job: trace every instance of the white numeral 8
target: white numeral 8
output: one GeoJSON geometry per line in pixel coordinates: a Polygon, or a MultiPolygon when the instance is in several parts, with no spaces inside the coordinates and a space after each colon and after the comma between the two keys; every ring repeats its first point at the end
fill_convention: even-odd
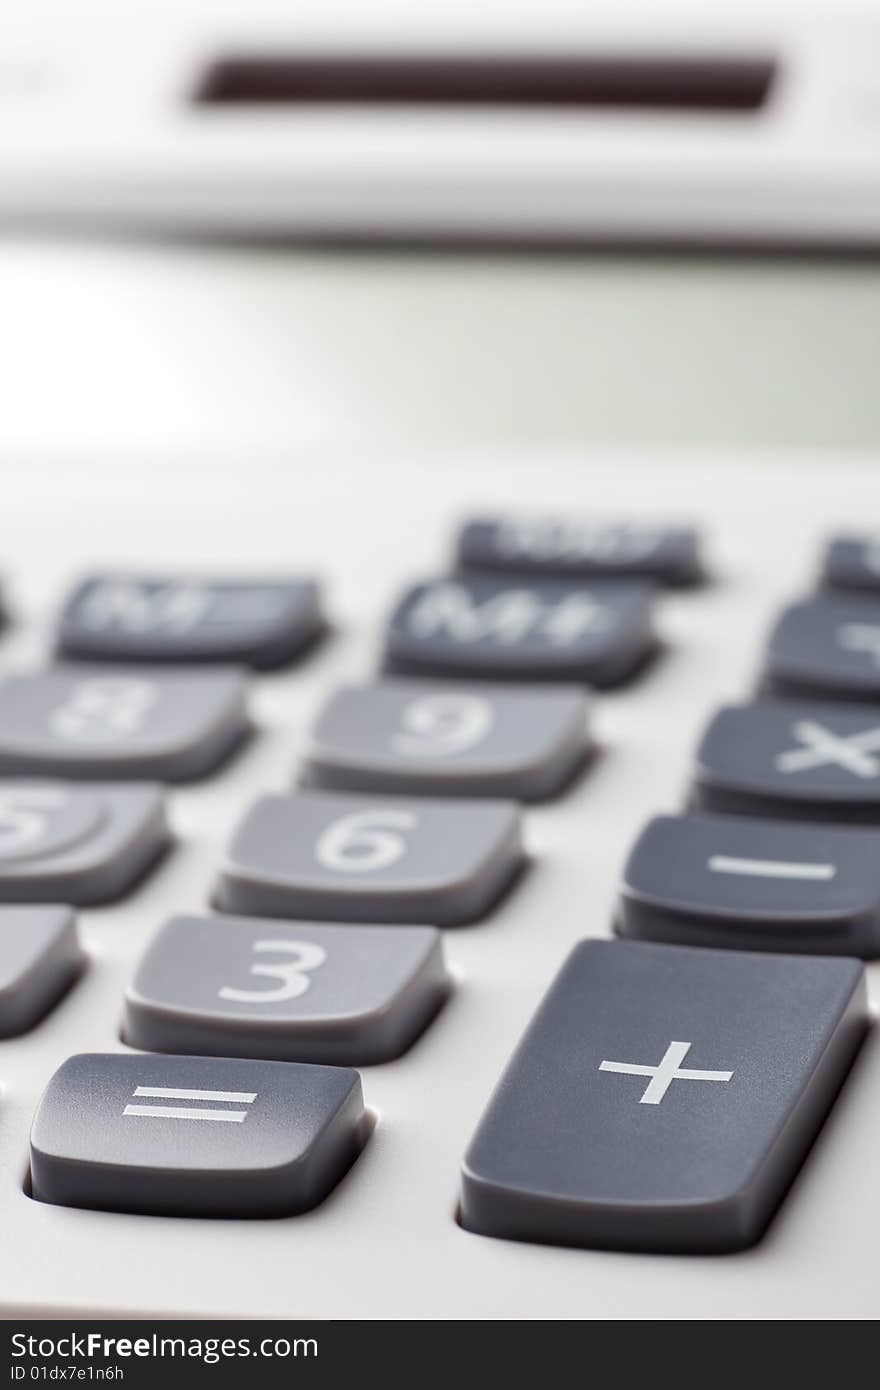
{"type": "Polygon", "coordinates": [[[402,715],[402,731],[393,735],[391,742],[395,752],[405,756],[449,756],[466,751],[481,742],[491,730],[495,720],[494,710],[490,702],[481,696],[449,693],[426,696],[417,699],[405,708],[402,715]]]}
{"type": "Polygon", "coordinates": [[[389,867],[405,854],[406,842],[397,831],[411,831],[417,826],[417,816],[405,811],[376,809],[348,814],[331,824],[320,834],[315,851],[317,860],[325,868],[344,873],[370,873],[389,867]]]}
{"type": "Polygon", "coordinates": [[[80,682],[70,690],[66,703],[53,710],[49,721],[52,732],[66,741],[80,743],[103,743],[123,740],[141,730],[156,700],[157,691],[151,683],[137,678],[98,678],[80,682]]]}

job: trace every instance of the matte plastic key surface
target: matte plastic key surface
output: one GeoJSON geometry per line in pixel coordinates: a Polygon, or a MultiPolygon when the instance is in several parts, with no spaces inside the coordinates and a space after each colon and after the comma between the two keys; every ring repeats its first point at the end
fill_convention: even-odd
{"type": "Polygon", "coordinates": [[[30,1135],[30,1168],[32,1197],[45,1203],[147,1213],[247,1217],[295,1214],[315,1206],[333,1188],[357,1156],[368,1134],[359,1073],[346,1068],[188,1056],[82,1054],[69,1058],[52,1077],[39,1103],[30,1135]]]}
{"type": "Polygon", "coordinates": [[[74,914],[69,907],[59,905],[42,904],[29,906],[0,906],[0,1037],[9,1037],[25,1032],[42,1018],[69,988],[83,967],[84,955],[79,945],[74,914]]]}
{"type": "Polygon", "coordinates": [[[406,1050],[438,1011],[449,990],[440,933],[432,927],[333,926],[299,921],[269,923],[261,919],[180,916],[166,923],[149,947],[126,994],[123,1035],[128,1045],[149,1051],[180,1052],[360,1066],[390,1060],[406,1050]]]}
{"type": "Polygon", "coordinates": [[[86,778],[148,778],[174,782],[200,778],[222,763],[242,741],[248,730],[245,677],[238,670],[116,671],[59,666],[50,670],[5,678],[0,685],[0,774],[86,778]]]}
{"type": "Polygon", "coordinates": [[[530,689],[437,682],[390,680],[371,685],[345,686],[337,690],[323,708],[312,731],[301,778],[304,785],[355,791],[397,792],[430,795],[507,796],[523,800],[538,800],[559,792],[586,760],[590,746],[587,728],[588,701],[579,689],[530,689]]]}
{"type": "Polygon", "coordinates": [[[289,796],[263,796],[251,807],[234,834],[215,885],[214,904],[222,911],[244,915],[381,923],[422,923],[450,927],[474,920],[486,913],[509,885],[523,864],[520,809],[512,802],[488,800],[469,803],[422,798],[357,796],[322,792],[303,792],[289,796]]]}
{"type": "Polygon", "coordinates": [[[874,599],[851,595],[829,594],[791,605],[781,615],[769,638],[763,673],[763,689],[775,694],[880,703],[880,593],[874,599]]]}
{"type": "Polygon", "coordinates": [[[819,822],[880,823],[880,707],[784,701],[721,707],[708,724],[697,750],[691,788],[691,803],[694,809],[786,819],[809,819],[819,822]]]}
{"type": "Polygon", "coordinates": [[[827,543],[822,562],[822,579],[826,587],[834,590],[838,589],[873,594],[880,600],[880,535],[858,534],[833,536],[827,543]]]}
{"type": "Polygon", "coordinates": [[[698,534],[693,527],[598,521],[574,518],[532,516],[471,519],[462,526],[457,539],[456,558],[463,570],[483,570],[586,579],[597,577],[643,577],[673,586],[697,583],[703,576],[698,534]]]}
{"type": "Polygon", "coordinates": [[[868,1022],[863,964],[854,960],[702,950],[637,943],[586,941],[577,945],[545,997],[488,1105],[464,1160],[460,1215],[463,1226],[480,1234],[551,1243],[655,1251],[726,1251],[747,1247],[759,1238],[807,1154],[858,1049],[868,1022]]]}
{"type": "Polygon", "coordinates": [[[876,831],[856,827],[816,826],[740,817],[708,816],[656,816],[643,829],[629,855],[624,871],[616,918],[617,931],[624,937],[697,946],[856,955],[868,958],[880,955],[880,865],[876,831]]]}
{"type": "Polygon", "coordinates": [[[91,660],[164,662],[228,662],[266,669],[287,663],[299,655],[321,632],[323,625],[319,588],[313,579],[238,580],[176,575],[149,576],[118,571],[92,575],[82,580],[67,599],[59,621],[58,646],[62,655],[91,660]]]}
{"type": "Polygon", "coordinates": [[[170,842],[162,789],[150,783],[101,783],[79,784],[1,780],[0,785],[0,902],[62,902],[84,907],[114,900],[132,887],[166,850],[170,842]]]}
{"type": "Polygon", "coordinates": [[[403,593],[390,618],[386,636],[385,670],[398,674],[497,679],[575,681],[606,688],[622,683],[636,674],[657,648],[652,623],[652,585],[637,581],[580,583],[547,579],[508,579],[486,575],[468,575],[416,584],[403,593]]]}

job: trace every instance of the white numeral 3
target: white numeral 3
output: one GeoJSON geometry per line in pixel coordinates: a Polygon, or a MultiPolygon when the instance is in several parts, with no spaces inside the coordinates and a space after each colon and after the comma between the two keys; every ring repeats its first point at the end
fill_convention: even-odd
{"type": "Polygon", "coordinates": [[[275,988],[251,990],[225,986],[219,990],[219,997],[231,1001],[246,1003],[260,1003],[281,1002],[299,997],[307,991],[311,983],[308,973],[319,968],[327,960],[327,953],[322,947],[309,942],[275,939],[255,941],[252,948],[255,952],[269,951],[290,954],[294,959],[272,963],[254,963],[249,970],[251,974],[273,978],[282,982],[275,988]]]}

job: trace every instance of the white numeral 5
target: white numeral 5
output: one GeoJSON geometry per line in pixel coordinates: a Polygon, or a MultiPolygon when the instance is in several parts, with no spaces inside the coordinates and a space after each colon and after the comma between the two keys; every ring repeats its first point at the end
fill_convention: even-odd
{"type": "Polygon", "coordinates": [[[12,791],[0,794],[0,849],[8,855],[36,844],[44,837],[49,824],[49,818],[45,812],[63,807],[66,799],[64,793],[50,788],[34,788],[18,792],[12,791]]]}
{"type": "Polygon", "coordinates": [[[405,854],[406,844],[401,835],[395,832],[415,829],[418,817],[406,811],[376,809],[353,813],[342,817],[325,828],[317,842],[315,851],[317,860],[324,867],[341,873],[370,873],[386,868],[398,861],[405,854]]]}
{"type": "Polygon", "coordinates": [[[243,1003],[259,1003],[280,1002],[299,997],[307,991],[311,982],[306,973],[318,969],[327,960],[327,952],[321,947],[313,943],[279,939],[254,941],[252,948],[255,952],[268,951],[286,953],[292,956],[291,960],[272,963],[256,963],[250,966],[250,973],[277,979],[282,982],[275,988],[251,990],[225,986],[218,991],[220,998],[243,1003]]]}

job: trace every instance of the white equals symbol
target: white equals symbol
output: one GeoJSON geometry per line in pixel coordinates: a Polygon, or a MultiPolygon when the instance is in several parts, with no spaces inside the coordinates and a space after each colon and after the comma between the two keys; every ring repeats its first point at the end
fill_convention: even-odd
{"type": "MultiPolygon", "coordinates": [[[[215,1109],[204,1107],[191,1107],[180,1105],[127,1104],[122,1115],[152,1118],[166,1118],[240,1123],[245,1120],[249,1112],[245,1109],[215,1109]]],[[[228,1105],[250,1105],[257,1097],[257,1093],[216,1090],[206,1090],[139,1086],[132,1092],[132,1096],[175,1101],[203,1101],[221,1102],[228,1105]]]]}

